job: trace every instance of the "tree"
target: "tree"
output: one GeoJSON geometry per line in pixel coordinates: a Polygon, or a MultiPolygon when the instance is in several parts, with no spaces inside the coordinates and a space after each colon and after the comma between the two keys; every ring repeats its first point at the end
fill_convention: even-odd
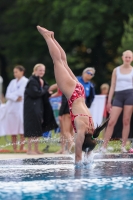
{"type": "Polygon", "coordinates": [[[127,3],[125,0],[114,0],[110,1],[100,0],[72,0],[63,1],[61,0],[55,0],[51,1],[47,0],[15,0],[6,5],[6,9],[1,14],[0,23],[2,23],[3,27],[0,44],[2,48],[2,55],[4,55],[6,59],[9,73],[11,78],[13,64],[22,63],[26,68],[28,77],[30,75],[33,67],[38,61],[46,64],[47,70],[46,76],[48,80],[54,82],[53,68],[53,64],[49,55],[47,47],[43,39],[38,33],[36,29],[36,25],[39,24],[55,32],[55,36],[67,53],[68,61],[69,65],[76,75],[79,75],[86,66],[94,66],[96,69],[96,76],[94,80],[97,86],[104,82],[109,80],[112,70],[116,63],[116,59],[118,56],[117,50],[120,45],[122,36],[124,31],[124,22],[128,23],[129,15],[132,12],[133,2],[131,1],[127,3]]]}
{"type": "MultiPolygon", "coordinates": [[[[119,55],[121,56],[123,51],[129,50],[133,51],[133,15],[129,15],[129,20],[127,23],[125,20],[124,25],[124,31],[123,35],[121,39],[121,44],[118,49],[118,55],[119,55]]],[[[121,62],[121,60],[119,56],[116,61],[118,64],[118,66],[121,62]]]]}

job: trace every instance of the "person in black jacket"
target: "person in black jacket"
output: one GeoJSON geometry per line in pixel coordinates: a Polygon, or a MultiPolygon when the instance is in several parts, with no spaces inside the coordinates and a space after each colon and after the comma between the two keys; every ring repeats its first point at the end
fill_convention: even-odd
{"type": "Polygon", "coordinates": [[[85,68],[82,73],[82,76],[77,77],[78,81],[84,86],[85,94],[85,101],[88,108],[90,108],[95,96],[95,90],[94,86],[91,81],[92,77],[93,78],[95,74],[95,69],[92,67],[87,67],[89,68],[85,68]]]}
{"type": "Polygon", "coordinates": [[[57,125],[54,117],[52,108],[49,101],[49,97],[51,96],[51,92],[49,90],[49,86],[45,81],[41,80],[45,73],[45,66],[42,64],[38,64],[34,67],[32,76],[30,77],[25,90],[24,101],[24,137],[28,137],[28,149],[27,153],[30,154],[38,154],[43,153],[38,150],[38,137],[41,137],[44,132],[54,129],[58,127],[57,125]],[[32,142],[34,145],[34,151],[32,151],[32,142]]]}

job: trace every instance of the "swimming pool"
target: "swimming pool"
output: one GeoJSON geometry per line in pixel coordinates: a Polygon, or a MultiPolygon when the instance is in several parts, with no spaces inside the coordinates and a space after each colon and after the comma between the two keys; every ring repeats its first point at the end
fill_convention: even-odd
{"type": "Polygon", "coordinates": [[[0,160],[0,200],[42,200],[54,200],[59,199],[66,200],[70,199],[75,200],[117,200],[119,199],[124,200],[133,199],[133,155],[123,155],[117,154],[115,155],[96,155],[93,163],[90,167],[82,169],[75,169],[74,164],[73,158],[71,156],[65,157],[48,158],[32,159],[24,159],[0,160]]]}

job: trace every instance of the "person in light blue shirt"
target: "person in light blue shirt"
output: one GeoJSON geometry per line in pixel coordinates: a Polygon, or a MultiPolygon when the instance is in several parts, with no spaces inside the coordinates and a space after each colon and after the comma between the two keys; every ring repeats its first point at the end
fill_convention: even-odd
{"type": "Polygon", "coordinates": [[[84,87],[86,98],[86,104],[89,109],[94,99],[95,95],[95,90],[94,86],[91,81],[92,77],[93,78],[95,74],[95,69],[91,67],[87,67],[89,68],[84,69],[82,73],[82,76],[78,76],[77,78],[78,80],[84,87]]]}

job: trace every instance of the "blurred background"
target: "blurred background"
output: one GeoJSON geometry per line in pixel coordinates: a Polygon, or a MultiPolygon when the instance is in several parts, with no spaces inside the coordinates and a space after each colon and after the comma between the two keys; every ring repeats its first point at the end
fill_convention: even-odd
{"type": "Polygon", "coordinates": [[[53,64],[46,45],[42,37],[38,32],[36,28],[38,24],[47,28],[55,32],[55,37],[66,51],[69,65],[75,74],[76,75],[80,75],[85,67],[95,67],[96,71],[96,74],[93,80],[95,84],[97,93],[100,90],[99,86],[104,82],[110,83],[110,79],[113,68],[121,64],[121,58],[122,52],[128,49],[133,50],[133,1],[121,0],[65,0],[67,1],[59,0],[1,0],[0,3],[0,74],[3,78],[4,82],[4,92],[9,82],[13,77],[12,70],[16,64],[22,64],[26,69],[26,75],[28,78],[31,74],[33,67],[36,63],[42,63],[46,65],[46,73],[45,78],[51,84],[55,82],[53,70],[53,64]]]}

